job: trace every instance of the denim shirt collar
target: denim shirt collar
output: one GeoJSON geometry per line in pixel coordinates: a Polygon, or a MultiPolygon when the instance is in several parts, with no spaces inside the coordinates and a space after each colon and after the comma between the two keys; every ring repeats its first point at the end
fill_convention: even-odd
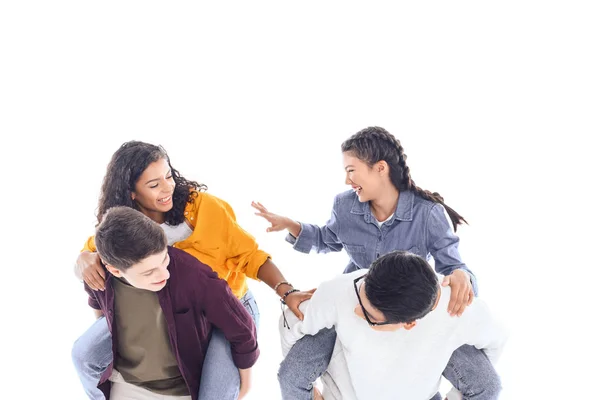
{"type": "MultiPolygon", "coordinates": [[[[400,193],[394,217],[394,219],[404,221],[412,221],[413,217],[414,192],[409,190],[410,191],[404,191],[400,193]]],[[[369,202],[360,202],[356,196],[350,212],[353,214],[361,214],[365,216],[365,221],[368,222],[373,218],[372,215],[369,202]]]]}

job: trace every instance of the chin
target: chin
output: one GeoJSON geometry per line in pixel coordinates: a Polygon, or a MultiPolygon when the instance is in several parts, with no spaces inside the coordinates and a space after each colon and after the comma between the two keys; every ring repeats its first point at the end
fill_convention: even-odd
{"type": "Polygon", "coordinates": [[[363,203],[368,202],[371,200],[372,199],[370,199],[365,196],[361,194],[362,195],[357,195],[359,202],[363,203]]]}

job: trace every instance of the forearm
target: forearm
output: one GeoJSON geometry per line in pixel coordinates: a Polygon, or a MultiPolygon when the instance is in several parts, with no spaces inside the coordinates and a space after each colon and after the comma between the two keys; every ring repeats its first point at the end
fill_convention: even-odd
{"type": "Polygon", "coordinates": [[[288,220],[286,223],[286,228],[290,234],[296,238],[298,237],[301,231],[301,225],[299,222],[292,220],[288,218],[288,220]]]}
{"type": "Polygon", "coordinates": [[[239,395],[238,399],[242,399],[249,391],[251,387],[251,368],[246,368],[248,369],[239,369],[240,379],[240,386],[239,395]]]}
{"type": "MultiPolygon", "coordinates": [[[[265,263],[259,268],[258,275],[259,280],[264,282],[273,289],[280,283],[286,281],[285,277],[283,275],[276,265],[272,261],[271,259],[267,259],[265,263]]],[[[293,287],[289,284],[285,283],[278,286],[276,292],[278,296],[282,296],[293,287]]]]}

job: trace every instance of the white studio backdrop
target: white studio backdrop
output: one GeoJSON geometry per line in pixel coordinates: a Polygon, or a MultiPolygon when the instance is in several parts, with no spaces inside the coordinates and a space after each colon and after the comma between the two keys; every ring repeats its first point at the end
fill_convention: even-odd
{"type": "MultiPolygon", "coordinates": [[[[71,344],[93,321],[82,286],[72,274],[74,260],[86,237],[93,233],[100,184],[111,155],[123,142],[135,139],[165,146],[174,165],[185,177],[208,184],[209,192],[230,202],[240,222],[298,288],[309,289],[341,272],[348,261],[344,253],[321,255],[296,253],[283,239],[284,233],[265,233],[267,223],[255,216],[249,202],[257,199],[273,211],[305,222],[326,223],[336,194],[346,189],[339,144],[353,133],[369,125],[382,125],[402,141],[414,179],[423,188],[439,192],[471,224],[459,228],[461,256],[479,278],[481,296],[508,326],[512,335],[498,368],[504,381],[503,399],[595,397],[598,372],[595,322],[598,219],[596,215],[597,165],[592,144],[599,131],[599,46],[598,10],[592,2],[432,2],[404,5],[388,2],[344,3],[228,2],[210,6],[186,2],[19,2],[0,4],[0,131],[2,135],[3,285],[1,293],[3,358],[2,398],[30,399],[47,395],[76,400],[85,398],[70,360],[71,344]]],[[[276,374],[281,355],[277,326],[280,310],[277,297],[264,285],[250,282],[262,313],[258,340],[263,354],[255,367],[251,399],[279,399],[276,374]]]]}

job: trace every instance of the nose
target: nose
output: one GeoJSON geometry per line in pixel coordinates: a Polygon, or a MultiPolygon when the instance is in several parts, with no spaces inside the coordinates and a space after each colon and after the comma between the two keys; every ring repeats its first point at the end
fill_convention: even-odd
{"type": "Polygon", "coordinates": [[[167,268],[165,268],[161,270],[161,276],[159,280],[159,281],[166,280],[170,278],[170,274],[167,268]]]}
{"type": "Polygon", "coordinates": [[[173,189],[175,185],[175,183],[165,179],[164,178],[161,182],[161,191],[163,192],[170,193],[173,189]]]}
{"type": "Polygon", "coordinates": [[[351,185],[353,183],[351,179],[350,179],[348,174],[346,174],[346,178],[345,183],[347,185],[351,185]]]}

